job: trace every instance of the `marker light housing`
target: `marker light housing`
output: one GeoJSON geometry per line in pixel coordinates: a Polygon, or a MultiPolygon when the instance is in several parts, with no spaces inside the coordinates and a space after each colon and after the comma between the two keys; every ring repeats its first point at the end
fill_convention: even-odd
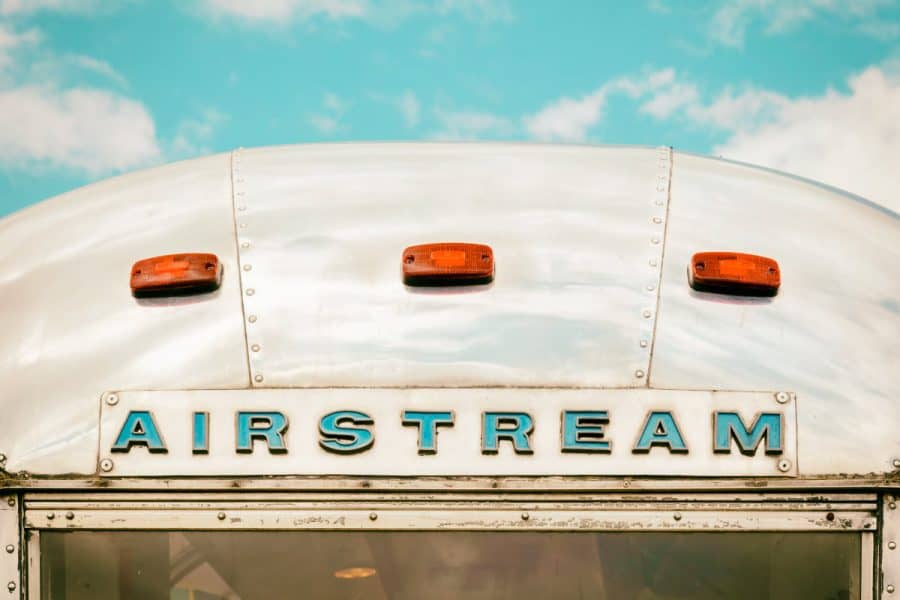
{"type": "Polygon", "coordinates": [[[223,267],[216,255],[207,253],[184,253],[159,256],[137,261],[132,267],[130,284],[133,295],[137,297],[186,295],[213,291],[220,286],[223,267]]]}
{"type": "Polygon", "coordinates": [[[694,290],[725,294],[752,296],[773,296],[777,294],[780,284],[780,270],[778,264],[774,259],[750,254],[727,252],[703,252],[694,254],[688,269],[689,283],[694,290]]]}
{"type": "Polygon", "coordinates": [[[495,270],[493,252],[490,246],[482,244],[466,243],[433,243],[411,246],[405,249],[402,256],[403,279],[405,284],[411,286],[446,286],[487,284],[493,280],[495,270]]]}

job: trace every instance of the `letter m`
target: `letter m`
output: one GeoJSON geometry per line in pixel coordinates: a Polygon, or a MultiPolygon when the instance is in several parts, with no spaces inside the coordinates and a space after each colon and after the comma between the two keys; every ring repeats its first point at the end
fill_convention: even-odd
{"type": "Polygon", "coordinates": [[[757,415],[749,430],[740,416],[737,412],[715,412],[714,417],[714,453],[730,453],[732,441],[736,442],[739,450],[744,455],[753,456],[761,442],[765,439],[765,454],[783,454],[783,415],[779,413],[761,413],[757,415]]]}

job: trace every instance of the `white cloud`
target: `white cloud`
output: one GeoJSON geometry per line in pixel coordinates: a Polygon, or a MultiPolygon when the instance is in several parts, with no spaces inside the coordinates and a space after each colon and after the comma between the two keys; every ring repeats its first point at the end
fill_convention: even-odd
{"type": "Polygon", "coordinates": [[[554,140],[580,142],[585,140],[588,130],[600,120],[607,93],[604,88],[577,99],[564,97],[547,106],[534,115],[525,118],[525,127],[532,136],[541,140],[550,141],[554,140]]]}
{"type": "MultiPolygon", "coordinates": [[[[608,97],[612,94],[623,94],[635,98],[647,93],[664,88],[671,89],[671,84],[675,78],[675,71],[670,68],[648,73],[641,78],[622,77],[609,81],[593,91],[577,99],[564,97],[551,103],[533,115],[525,117],[524,121],[526,129],[532,137],[546,141],[582,142],[587,139],[588,131],[601,120],[603,109],[608,97]]],[[[666,110],[672,99],[662,99],[647,108],[648,112],[666,110]]]]}
{"type": "Polygon", "coordinates": [[[216,16],[228,16],[246,19],[252,21],[283,21],[289,19],[296,19],[303,20],[320,15],[333,19],[351,17],[362,17],[365,13],[367,5],[366,0],[204,0],[203,4],[209,13],[216,16]]]}
{"type": "Polygon", "coordinates": [[[404,122],[407,127],[414,127],[419,123],[420,117],[420,104],[415,94],[411,91],[407,91],[399,98],[399,107],[404,119],[404,122]]]}
{"type": "Polygon", "coordinates": [[[728,46],[739,47],[743,45],[747,30],[756,21],[763,22],[766,34],[777,34],[789,31],[803,22],[822,17],[843,19],[860,23],[861,31],[865,31],[866,27],[879,22],[877,15],[880,7],[892,5],[893,0],[727,0],[720,5],[711,18],[708,29],[710,38],[714,41],[728,46]]]}
{"type": "Polygon", "coordinates": [[[23,47],[37,45],[41,39],[41,33],[37,29],[32,29],[21,32],[16,31],[7,25],[0,22],[0,68],[7,67],[12,61],[12,53],[23,47]]]}
{"type": "Polygon", "coordinates": [[[213,152],[209,145],[214,133],[228,120],[228,116],[213,108],[207,108],[201,112],[199,117],[182,121],[177,128],[175,135],[168,147],[167,158],[172,159],[179,159],[208,154],[213,152]]]}
{"type": "Polygon", "coordinates": [[[323,17],[334,20],[347,19],[359,19],[377,24],[388,25],[417,14],[430,14],[440,16],[458,14],[472,21],[483,23],[510,21],[514,17],[508,0],[198,0],[204,13],[215,18],[228,17],[254,23],[286,23],[292,21],[304,21],[317,17],[323,17]]]}
{"type": "Polygon", "coordinates": [[[106,91],[80,88],[65,90],[29,85],[0,91],[0,162],[8,166],[25,167],[41,164],[80,170],[92,175],[122,170],[158,161],[161,154],[156,138],[154,120],[140,103],[106,91]]]}
{"type": "Polygon", "coordinates": [[[104,4],[103,0],[0,0],[0,15],[25,15],[43,11],[79,13],[90,12],[113,4],[107,0],[104,4]]]}
{"type": "Polygon", "coordinates": [[[699,97],[697,89],[694,85],[676,83],[657,93],[640,107],[640,111],[648,113],[657,118],[666,118],[679,109],[694,104],[699,97]]]}
{"type": "MultiPolygon", "coordinates": [[[[738,121],[729,140],[715,148],[715,152],[726,157],[779,169],[824,182],[860,195],[900,212],[900,195],[896,194],[898,157],[900,153],[900,79],[877,67],[871,67],[849,81],[849,92],[845,94],[830,90],[820,97],[788,99],[765,92],[748,91],[744,95],[751,98],[750,105],[769,104],[766,110],[772,115],[761,123],[747,125],[738,121]]],[[[710,112],[717,113],[718,102],[709,107],[710,112]]],[[[729,99],[730,104],[740,103],[742,97],[729,99]]]]}
{"type": "MultiPolygon", "coordinates": [[[[101,84],[111,82],[122,89],[128,86],[125,78],[106,62],[90,56],[73,54],[59,55],[43,45],[43,34],[38,30],[17,31],[7,24],[0,23],[0,165],[6,168],[44,172],[48,169],[62,169],[97,176],[157,163],[169,156],[180,157],[203,150],[197,144],[205,139],[197,128],[181,127],[171,142],[163,142],[158,138],[154,121],[148,109],[140,102],[116,91],[85,85],[84,73],[96,74],[102,78],[101,84]]],[[[43,8],[74,9],[75,2],[12,2],[8,0],[0,6],[0,10],[26,12],[43,8]]]]}
{"type": "Polygon", "coordinates": [[[323,111],[308,115],[307,122],[321,134],[330,135],[347,128],[341,121],[341,118],[349,106],[349,103],[345,101],[336,94],[327,91],[323,96],[322,103],[323,111]]]}
{"type": "Polygon", "coordinates": [[[435,116],[441,124],[441,130],[431,136],[435,139],[460,141],[509,136],[516,129],[509,119],[491,113],[474,111],[445,111],[440,109],[435,111],[435,116]]]}

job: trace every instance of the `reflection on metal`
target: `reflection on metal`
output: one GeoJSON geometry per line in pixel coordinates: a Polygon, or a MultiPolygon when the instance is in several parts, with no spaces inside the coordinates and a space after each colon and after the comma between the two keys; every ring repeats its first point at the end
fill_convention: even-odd
{"type": "MultiPolygon", "coordinates": [[[[412,476],[533,475],[556,476],[718,476],[763,477],[796,476],[796,421],[799,402],[779,403],[772,392],[713,392],[634,389],[604,390],[489,389],[280,389],[119,392],[117,405],[101,404],[101,461],[113,458],[110,453],[137,414],[152,413],[155,425],[167,441],[168,453],[153,453],[138,444],[115,454],[115,467],[100,474],[115,477],[184,476],[347,475],[412,476]],[[716,436],[711,425],[719,414],[736,414],[744,425],[743,452],[716,452],[716,436]],[[409,414],[433,413],[444,418],[453,411],[453,427],[444,426],[439,449],[419,428],[409,427],[409,414]],[[209,453],[199,457],[194,453],[194,415],[199,412],[209,412],[209,453]],[[604,452],[571,452],[572,427],[578,427],[583,438],[588,432],[604,452]],[[761,426],[753,427],[758,412],[777,415],[781,449],[775,447],[775,434],[761,426]],[[604,413],[605,424],[596,420],[578,425],[565,419],[568,412],[577,415],[604,413]],[[253,446],[253,439],[264,443],[269,452],[253,446]]],[[[721,421],[737,429],[736,421],[721,421]]]]}
{"type": "Polygon", "coordinates": [[[405,410],[402,414],[402,425],[407,426],[414,426],[418,428],[418,453],[424,455],[437,453],[437,445],[438,427],[443,426],[452,427],[455,419],[454,411],[413,411],[405,410]]]}
{"type": "Polygon", "coordinates": [[[0,591],[0,598],[20,598],[22,579],[20,572],[21,548],[19,512],[18,498],[14,495],[0,495],[0,585],[5,592],[0,591]]]}
{"type": "Polygon", "coordinates": [[[881,565],[879,582],[881,593],[879,597],[885,600],[900,596],[897,591],[900,586],[900,541],[900,510],[897,503],[897,498],[895,494],[886,494],[883,498],[881,510],[882,520],[881,543],[880,553],[881,559],[881,565]]]}
{"type": "Polygon", "coordinates": [[[659,312],[650,378],[651,387],[691,389],[770,389],[795,391],[804,405],[799,417],[800,471],[805,476],[845,473],[891,473],[892,459],[900,456],[900,438],[895,431],[900,419],[900,373],[895,364],[900,353],[900,336],[895,335],[900,317],[900,278],[883,275],[896,272],[900,259],[900,216],[832,188],[745,165],[675,153],[659,312]],[[743,298],[693,291],[685,282],[685,270],[695,251],[718,249],[777,257],[784,280],[775,298],[743,298]]]}

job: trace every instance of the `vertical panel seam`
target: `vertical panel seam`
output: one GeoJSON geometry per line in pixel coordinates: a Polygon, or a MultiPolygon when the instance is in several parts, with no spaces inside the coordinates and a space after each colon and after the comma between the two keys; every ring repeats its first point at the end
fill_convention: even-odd
{"type": "Polygon", "coordinates": [[[240,249],[240,241],[238,233],[237,200],[237,173],[239,169],[241,147],[230,152],[229,177],[234,244],[241,309],[241,316],[245,356],[247,371],[247,386],[251,388],[251,369],[247,325],[247,314],[244,299],[244,286],[242,260],[240,249]]]}
{"type": "Polygon", "coordinates": [[[663,282],[662,276],[664,271],[665,251],[667,243],[668,227],[670,214],[671,196],[671,187],[673,172],[673,148],[668,146],[664,148],[659,160],[660,172],[658,176],[656,189],[658,193],[655,203],[656,207],[661,209],[661,213],[653,217],[654,223],[659,222],[662,226],[661,236],[652,238],[651,242],[660,246],[657,262],[657,275],[655,285],[656,301],[653,313],[652,331],[649,351],[647,371],[645,382],[646,387],[652,387],[651,379],[652,375],[653,358],[657,334],[657,328],[661,303],[661,289],[663,282]]]}

